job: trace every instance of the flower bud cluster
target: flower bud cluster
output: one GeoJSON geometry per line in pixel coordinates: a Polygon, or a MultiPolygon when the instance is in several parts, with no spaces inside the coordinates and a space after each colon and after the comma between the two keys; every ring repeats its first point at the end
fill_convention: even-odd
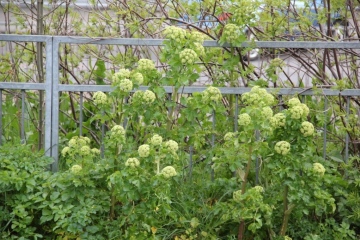
{"type": "Polygon", "coordinates": [[[246,113],[243,113],[239,115],[238,118],[238,123],[241,127],[241,125],[246,126],[250,124],[251,123],[251,119],[250,115],[246,113]]]}
{"type": "Polygon", "coordinates": [[[202,33],[198,31],[191,31],[190,34],[188,34],[190,40],[194,42],[202,44],[205,39],[206,36],[202,33]]]}
{"type": "Polygon", "coordinates": [[[273,117],[273,113],[272,109],[268,106],[267,106],[263,108],[261,113],[262,115],[262,117],[263,115],[265,119],[271,119],[273,117]]]}
{"type": "Polygon", "coordinates": [[[139,160],[136,158],[128,158],[126,162],[125,161],[125,166],[129,167],[134,168],[138,167],[140,164],[139,160]]]}
{"type": "Polygon", "coordinates": [[[205,54],[205,49],[201,43],[195,42],[194,44],[195,48],[196,49],[194,49],[198,56],[204,56],[205,54]]]}
{"type": "Polygon", "coordinates": [[[233,132],[229,132],[225,134],[224,139],[226,141],[230,141],[234,140],[237,134],[238,133],[233,132]]]}
{"type": "Polygon", "coordinates": [[[168,26],[164,31],[164,33],[165,37],[178,43],[180,43],[186,38],[187,32],[183,29],[178,27],[172,26],[168,26]]]}
{"type": "Polygon", "coordinates": [[[290,149],[290,143],[286,141],[280,141],[275,144],[275,150],[278,154],[285,155],[289,153],[290,149]]]}
{"type": "Polygon", "coordinates": [[[241,202],[242,198],[242,195],[241,190],[237,190],[239,191],[234,191],[233,194],[233,200],[236,202],[241,202]]]}
{"type": "Polygon", "coordinates": [[[263,193],[264,192],[264,188],[261,186],[257,186],[253,187],[254,190],[259,193],[263,193]]]}
{"type": "Polygon", "coordinates": [[[141,59],[138,61],[138,65],[137,69],[140,71],[150,71],[155,69],[155,65],[153,61],[148,59],[141,59]]]}
{"type": "Polygon", "coordinates": [[[68,142],[68,146],[64,147],[61,152],[61,155],[65,157],[68,156],[73,157],[77,155],[86,156],[94,155],[98,155],[100,152],[99,150],[95,148],[91,149],[89,146],[91,140],[87,137],[79,136],[75,136],[68,142]]]}
{"type": "Polygon", "coordinates": [[[79,165],[76,164],[74,165],[70,168],[71,173],[76,174],[80,173],[82,169],[83,168],[79,165]]]}
{"type": "Polygon", "coordinates": [[[90,139],[87,137],[80,136],[78,137],[79,136],[75,136],[68,142],[68,146],[71,148],[77,148],[79,149],[84,146],[90,144],[90,139]]]}
{"type": "Polygon", "coordinates": [[[110,131],[110,138],[113,142],[114,141],[118,143],[122,143],[125,142],[125,136],[126,132],[124,128],[120,125],[114,125],[110,131]]]}
{"type": "Polygon", "coordinates": [[[150,90],[146,90],[144,91],[138,90],[137,92],[136,90],[131,99],[131,101],[132,103],[144,105],[142,104],[150,104],[154,102],[156,98],[155,94],[150,90]]]}
{"type": "Polygon", "coordinates": [[[179,56],[181,60],[181,63],[184,64],[193,64],[196,60],[198,57],[195,51],[191,49],[184,49],[184,50],[180,52],[179,56]]]}
{"type": "Polygon", "coordinates": [[[121,80],[118,83],[118,85],[121,91],[128,93],[129,92],[133,89],[133,82],[130,80],[126,78],[121,80]]]}
{"type": "Polygon", "coordinates": [[[226,42],[232,44],[230,43],[235,43],[237,39],[241,34],[239,27],[237,25],[233,24],[229,23],[231,24],[226,24],[223,30],[222,37],[226,42]]]}
{"type": "Polygon", "coordinates": [[[314,128],[313,124],[307,121],[304,121],[301,125],[301,126],[300,130],[303,135],[303,136],[307,137],[308,136],[312,136],[314,133],[314,128]]]}
{"type": "Polygon", "coordinates": [[[309,113],[309,109],[306,104],[301,103],[299,99],[297,98],[293,98],[289,99],[288,103],[290,115],[292,119],[298,119],[305,118],[307,117],[309,113]]]}
{"type": "Polygon", "coordinates": [[[164,145],[166,149],[167,148],[170,152],[175,153],[178,149],[178,143],[176,141],[172,140],[167,140],[169,141],[166,141],[164,145]]]}
{"type": "Polygon", "coordinates": [[[93,96],[93,100],[96,105],[106,105],[108,102],[107,95],[104,93],[100,91],[96,92],[95,92],[93,96]]]}
{"type": "Polygon", "coordinates": [[[133,74],[132,74],[130,78],[133,82],[133,83],[137,85],[141,85],[143,83],[144,79],[143,75],[140,73],[135,73],[133,74]]]}
{"type": "Polygon", "coordinates": [[[221,101],[222,97],[222,95],[219,89],[215,87],[211,86],[207,87],[203,92],[202,95],[203,99],[207,100],[211,100],[217,102],[221,101]]]}
{"type": "Polygon", "coordinates": [[[270,124],[275,128],[281,127],[285,126],[286,121],[286,117],[285,114],[281,113],[279,113],[275,114],[271,119],[270,117],[270,124]]]}
{"type": "Polygon", "coordinates": [[[161,145],[162,141],[162,137],[160,135],[156,134],[154,134],[150,140],[150,144],[154,146],[158,146],[161,145]]]}
{"type": "Polygon", "coordinates": [[[161,173],[165,178],[169,178],[173,177],[177,175],[177,173],[174,167],[170,166],[166,166],[168,167],[163,168],[161,172],[161,173]]]}
{"type": "Polygon", "coordinates": [[[130,72],[131,74],[130,70],[126,69],[120,69],[118,72],[114,73],[113,77],[113,81],[115,82],[119,82],[120,80],[129,78],[130,76],[130,72]]]}
{"type": "Polygon", "coordinates": [[[148,157],[150,153],[150,146],[148,144],[144,144],[140,146],[139,145],[138,152],[140,157],[148,157]]]}
{"type": "Polygon", "coordinates": [[[314,163],[313,166],[313,171],[317,174],[321,176],[323,176],[326,170],[325,170],[324,166],[320,163],[314,163]]]}
{"type": "Polygon", "coordinates": [[[251,90],[251,91],[242,95],[242,100],[243,100],[245,104],[249,105],[258,106],[271,106],[274,102],[274,97],[270,94],[264,89],[263,89],[258,86],[254,86],[251,90]]]}

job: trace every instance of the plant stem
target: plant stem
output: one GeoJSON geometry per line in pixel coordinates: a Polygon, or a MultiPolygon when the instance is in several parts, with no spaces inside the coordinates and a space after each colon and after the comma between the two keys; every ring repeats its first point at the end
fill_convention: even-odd
{"type": "Polygon", "coordinates": [[[296,205],[292,204],[288,205],[288,198],[287,200],[288,192],[288,186],[285,186],[284,193],[284,197],[283,201],[284,205],[284,213],[283,220],[280,232],[280,236],[285,236],[287,228],[289,218],[291,213],[295,206],[296,205]]]}
{"type": "MultiPolygon", "coordinates": [[[[110,215],[110,220],[113,220],[115,217],[115,209],[116,199],[114,194],[115,190],[115,186],[116,185],[112,184],[111,189],[111,198],[110,215]]],[[[122,149],[122,145],[121,144],[116,146],[114,162],[114,173],[117,169],[117,157],[119,156],[122,149]]]]}
{"type": "MultiPolygon", "coordinates": [[[[249,157],[243,182],[242,181],[241,194],[244,194],[246,189],[247,179],[249,172],[250,172],[252,151],[252,147],[250,144],[249,149],[249,157]]],[[[244,219],[241,218],[238,232],[238,240],[242,240],[244,236],[245,228],[245,223],[244,219]]]]}

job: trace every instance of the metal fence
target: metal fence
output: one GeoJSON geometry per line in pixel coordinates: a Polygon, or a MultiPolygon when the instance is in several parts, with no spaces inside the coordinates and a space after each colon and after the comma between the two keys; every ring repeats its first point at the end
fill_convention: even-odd
{"type": "MultiPolygon", "coordinates": [[[[55,160],[51,167],[53,172],[58,170],[59,148],[59,92],[80,92],[80,113],[79,122],[80,134],[82,134],[83,105],[83,93],[100,91],[107,92],[111,92],[111,87],[107,85],[77,85],[61,84],[59,80],[59,49],[61,44],[87,44],[110,45],[149,46],[162,46],[164,39],[144,39],[102,38],[71,37],[59,36],[20,35],[0,35],[0,41],[15,42],[41,42],[45,43],[45,52],[46,56],[45,71],[45,83],[39,83],[5,82],[0,82],[0,137],[2,134],[3,128],[2,91],[9,89],[21,90],[21,139],[25,140],[24,126],[25,104],[26,91],[32,90],[45,91],[45,117],[44,121],[45,135],[44,148],[47,156],[50,156],[55,160]]],[[[321,49],[360,49],[360,42],[275,42],[271,41],[265,42],[259,41],[255,43],[258,48],[304,48],[308,49],[312,48],[321,49]]],[[[341,96],[346,98],[346,118],[349,114],[350,98],[354,96],[360,96],[360,90],[356,89],[337,90],[327,89],[318,89],[316,95],[319,95],[318,90],[325,99],[324,111],[326,112],[327,108],[327,98],[324,96],[341,96]]],[[[305,89],[301,88],[277,88],[274,92],[280,97],[284,95],[315,95],[315,92],[309,88],[305,89]]],[[[241,88],[224,87],[220,89],[223,94],[235,95],[238,96],[250,90],[250,88],[241,88]]],[[[199,87],[189,86],[182,89],[182,93],[189,94],[196,92],[202,92],[207,87],[199,87]]],[[[326,157],[327,125],[325,122],[323,134],[323,156],[326,157]]],[[[222,47],[215,41],[204,41],[204,47],[222,47]]],[[[349,158],[349,136],[347,135],[345,141],[345,159],[349,158]]],[[[174,89],[170,86],[164,86],[165,91],[170,95],[174,89]]],[[[244,47],[253,46],[253,43],[243,43],[240,47],[244,47]]],[[[234,122],[236,128],[237,121],[234,122]]],[[[140,89],[146,89],[145,86],[140,89]]]]}

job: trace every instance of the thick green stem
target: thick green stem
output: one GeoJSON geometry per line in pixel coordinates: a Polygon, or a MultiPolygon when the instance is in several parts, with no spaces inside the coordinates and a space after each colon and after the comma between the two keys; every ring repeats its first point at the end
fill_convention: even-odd
{"type": "MultiPolygon", "coordinates": [[[[251,164],[252,158],[251,159],[252,153],[252,147],[250,144],[249,149],[249,157],[248,162],[246,167],[246,171],[244,177],[241,188],[241,193],[244,194],[246,189],[247,179],[249,173],[251,168],[251,164]]],[[[242,240],[244,236],[245,228],[245,223],[244,219],[241,218],[238,232],[238,240],[242,240]]]]}
{"type": "Polygon", "coordinates": [[[284,211],[283,220],[280,232],[280,236],[285,236],[289,219],[291,213],[295,206],[296,205],[292,204],[288,205],[288,198],[287,200],[288,194],[288,186],[285,186],[284,193],[284,197],[283,201],[284,207],[284,211]]]}
{"type": "MultiPolygon", "coordinates": [[[[115,210],[116,198],[114,193],[115,191],[115,186],[116,185],[112,184],[111,189],[111,199],[110,214],[110,218],[112,221],[115,217],[115,210]]],[[[122,145],[117,145],[115,149],[114,166],[114,173],[117,169],[117,158],[120,154],[122,149],[122,145]]]]}

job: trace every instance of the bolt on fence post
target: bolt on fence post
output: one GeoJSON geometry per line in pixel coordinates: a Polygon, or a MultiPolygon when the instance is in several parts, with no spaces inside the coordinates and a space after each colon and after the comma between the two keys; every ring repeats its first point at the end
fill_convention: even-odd
{"type": "Polygon", "coordinates": [[[79,125],[79,135],[82,136],[83,120],[83,92],[80,92],[80,107],[79,105],[80,109],[78,110],[80,110],[79,125]]]}
{"type": "Polygon", "coordinates": [[[21,104],[22,102],[21,111],[21,117],[20,124],[21,124],[20,128],[21,134],[20,132],[21,136],[21,144],[25,144],[25,128],[24,124],[25,112],[25,90],[23,90],[25,89],[21,90],[21,104]]]}

